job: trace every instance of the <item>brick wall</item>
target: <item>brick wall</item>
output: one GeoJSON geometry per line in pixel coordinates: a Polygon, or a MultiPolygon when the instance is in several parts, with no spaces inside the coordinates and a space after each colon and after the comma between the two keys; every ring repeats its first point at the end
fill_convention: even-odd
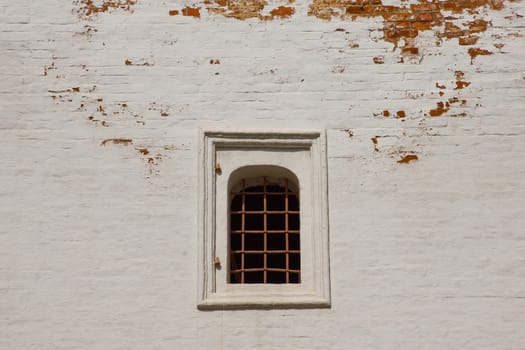
{"type": "Polygon", "coordinates": [[[140,0],[0,1],[0,103],[2,151],[0,225],[0,349],[523,349],[525,342],[525,97],[525,7],[522,1],[355,0],[305,1],[206,0],[193,2],[140,0]],[[325,128],[328,135],[332,308],[327,310],[250,310],[203,312],[196,309],[197,268],[196,207],[198,128],[325,128]]]}

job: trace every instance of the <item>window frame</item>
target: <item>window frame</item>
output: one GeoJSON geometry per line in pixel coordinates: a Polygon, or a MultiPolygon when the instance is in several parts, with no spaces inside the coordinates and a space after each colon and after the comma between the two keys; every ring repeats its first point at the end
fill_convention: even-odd
{"type": "Polygon", "coordinates": [[[248,131],[200,130],[198,185],[199,202],[198,223],[198,308],[202,310],[242,308],[322,308],[331,306],[329,271],[328,206],[326,146],[325,131],[248,131]],[[282,157],[300,165],[299,171],[283,166],[297,175],[301,196],[301,228],[306,227],[307,231],[301,233],[301,271],[301,283],[297,284],[276,285],[260,284],[228,284],[224,278],[228,273],[228,232],[223,223],[229,221],[228,185],[228,176],[233,173],[232,167],[244,162],[248,165],[264,166],[269,165],[284,166],[273,160],[282,157]],[[224,173],[218,158],[230,151],[245,154],[245,159],[233,164],[224,164],[224,173]],[[254,159],[263,154],[261,164],[254,163],[254,159]],[[305,204],[306,211],[302,212],[305,204]]]}

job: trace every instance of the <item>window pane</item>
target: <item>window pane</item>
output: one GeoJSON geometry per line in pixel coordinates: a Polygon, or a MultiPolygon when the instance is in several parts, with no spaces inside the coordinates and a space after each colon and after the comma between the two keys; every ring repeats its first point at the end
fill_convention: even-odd
{"type": "Polygon", "coordinates": [[[231,273],[230,278],[230,283],[241,283],[241,272],[233,272],[235,273],[231,273]]]}
{"type": "Polygon", "coordinates": [[[300,248],[300,235],[298,234],[289,234],[289,249],[292,250],[299,250],[300,248]]]}
{"type": "Polygon", "coordinates": [[[233,197],[231,205],[231,210],[234,211],[241,211],[242,209],[242,195],[237,195],[233,197]]]}
{"type": "Polygon", "coordinates": [[[286,273],[284,272],[280,272],[268,271],[267,274],[267,279],[268,283],[286,283],[286,273]]]}
{"type": "Polygon", "coordinates": [[[268,254],[267,259],[268,266],[266,267],[273,268],[280,268],[285,269],[286,267],[286,254],[268,254]]]}
{"type": "Polygon", "coordinates": [[[277,185],[267,185],[266,187],[266,191],[268,192],[281,193],[285,192],[285,188],[277,185]]]}
{"type": "Polygon", "coordinates": [[[285,230],[285,215],[283,214],[268,214],[267,219],[267,229],[270,230],[285,230]]]}
{"type": "Polygon", "coordinates": [[[264,201],[263,203],[264,196],[262,195],[246,195],[245,202],[245,210],[248,211],[261,211],[265,208],[263,208],[264,201]]]}
{"type": "Polygon", "coordinates": [[[245,272],[245,283],[264,283],[264,272],[262,271],[258,271],[254,272],[245,272]]]}
{"type": "Polygon", "coordinates": [[[270,211],[284,211],[285,209],[285,196],[281,195],[268,195],[267,198],[267,210],[270,211]]]}
{"type": "Polygon", "coordinates": [[[242,221],[241,220],[241,214],[232,214],[231,217],[231,223],[230,221],[231,230],[241,230],[242,226],[241,225],[242,221]]]}
{"type": "Polygon", "coordinates": [[[244,268],[246,269],[257,268],[263,268],[264,266],[264,254],[245,254],[245,264],[244,268]]]}
{"type": "Polygon", "coordinates": [[[298,211],[299,209],[299,204],[297,196],[293,195],[289,195],[288,202],[288,209],[291,211],[298,211]]]}
{"type": "Polygon", "coordinates": [[[288,229],[291,230],[298,230],[300,229],[299,214],[289,214],[288,223],[288,229]]]}
{"type": "Polygon", "coordinates": [[[268,250],[284,250],[286,249],[286,245],[285,236],[284,234],[268,234],[267,237],[267,246],[268,250]]]}
{"type": "Polygon", "coordinates": [[[241,254],[239,253],[235,253],[237,254],[231,254],[230,265],[231,270],[236,270],[241,269],[241,254]]]}
{"type": "Polygon", "coordinates": [[[264,238],[263,234],[245,234],[245,250],[263,250],[264,248],[264,238]]]}
{"type": "Polygon", "coordinates": [[[295,273],[290,273],[289,277],[290,279],[290,283],[300,283],[300,281],[299,274],[295,273]]]}
{"type": "Polygon", "coordinates": [[[241,234],[233,234],[231,235],[230,236],[230,246],[231,250],[241,250],[242,236],[241,234]]]}
{"type": "Polygon", "coordinates": [[[245,230],[263,230],[264,228],[264,220],[263,222],[264,216],[261,214],[246,214],[245,217],[245,230]]]}
{"type": "Polygon", "coordinates": [[[264,191],[264,187],[262,186],[251,186],[253,187],[249,187],[245,189],[245,192],[262,192],[264,191]]]}
{"type": "Polygon", "coordinates": [[[289,259],[290,263],[289,268],[295,270],[299,270],[300,268],[300,254],[291,253],[289,259]]]}

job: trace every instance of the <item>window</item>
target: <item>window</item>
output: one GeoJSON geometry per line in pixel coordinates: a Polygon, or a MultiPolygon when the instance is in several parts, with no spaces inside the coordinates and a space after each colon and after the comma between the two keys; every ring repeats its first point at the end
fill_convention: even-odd
{"type": "Polygon", "coordinates": [[[248,308],[289,308],[330,307],[328,240],[328,215],[325,137],[323,132],[317,131],[283,132],[244,132],[209,131],[201,133],[199,176],[199,264],[198,308],[203,309],[248,308]]]}
{"type": "Polygon", "coordinates": [[[230,193],[230,265],[229,282],[242,284],[255,283],[274,284],[285,283],[300,283],[300,227],[299,194],[297,185],[287,178],[277,179],[272,179],[266,176],[252,179],[242,179],[233,189],[230,193]]]}

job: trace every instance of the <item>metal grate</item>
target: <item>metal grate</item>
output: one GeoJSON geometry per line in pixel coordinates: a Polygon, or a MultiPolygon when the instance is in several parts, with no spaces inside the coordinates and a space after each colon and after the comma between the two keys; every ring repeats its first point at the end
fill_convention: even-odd
{"type": "Polygon", "coordinates": [[[230,283],[261,283],[265,284],[274,283],[300,283],[300,222],[299,199],[297,192],[290,191],[288,179],[284,179],[284,185],[269,183],[266,177],[262,177],[262,185],[246,186],[246,180],[243,179],[240,191],[231,193],[230,222],[230,283]]]}

